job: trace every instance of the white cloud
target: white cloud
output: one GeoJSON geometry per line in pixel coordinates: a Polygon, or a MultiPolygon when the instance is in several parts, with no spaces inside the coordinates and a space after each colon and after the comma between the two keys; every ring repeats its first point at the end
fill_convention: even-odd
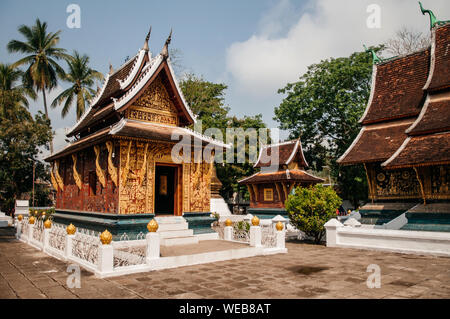
{"type": "MultiPolygon", "coordinates": [[[[422,16],[417,1],[405,0],[396,1],[380,0],[353,0],[343,1],[327,0],[309,1],[303,9],[303,13],[288,27],[283,25],[284,18],[291,20],[293,7],[288,0],[280,2],[274,9],[261,19],[260,30],[246,41],[233,43],[227,50],[227,70],[236,83],[235,87],[240,91],[251,96],[268,97],[275,95],[278,89],[284,87],[286,83],[296,81],[306,70],[308,65],[319,62],[323,59],[331,57],[347,56],[353,52],[363,50],[362,45],[376,45],[384,42],[403,26],[409,27],[422,32],[428,32],[429,28],[428,16],[422,16]],[[381,9],[381,29],[369,29],[366,25],[366,21],[370,14],[366,12],[368,5],[377,3],[381,9]],[[276,34],[282,34],[282,27],[287,28],[282,36],[272,36],[276,34]]],[[[437,0],[433,1],[423,1],[425,8],[429,8],[436,14],[438,19],[446,20],[449,16],[442,16],[450,11],[450,2],[446,0],[437,0]]]]}

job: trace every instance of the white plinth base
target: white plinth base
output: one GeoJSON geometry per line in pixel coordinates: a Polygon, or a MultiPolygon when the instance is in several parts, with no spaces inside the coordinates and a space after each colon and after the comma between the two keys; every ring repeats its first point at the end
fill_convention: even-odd
{"type": "Polygon", "coordinates": [[[210,203],[210,211],[213,213],[217,213],[221,216],[229,216],[231,215],[231,211],[229,209],[227,204],[223,198],[211,198],[210,203]]]}

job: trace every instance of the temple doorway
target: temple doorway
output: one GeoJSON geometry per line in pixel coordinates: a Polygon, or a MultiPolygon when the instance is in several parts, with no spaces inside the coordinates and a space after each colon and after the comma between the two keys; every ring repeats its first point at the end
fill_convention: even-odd
{"type": "Polygon", "coordinates": [[[179,171],[180,167],[177,165],[161,164],[157,164],[155,174],[155,215],[181,215],[179,202],[181,185],[179,179],[180,175],[179,171]]]}

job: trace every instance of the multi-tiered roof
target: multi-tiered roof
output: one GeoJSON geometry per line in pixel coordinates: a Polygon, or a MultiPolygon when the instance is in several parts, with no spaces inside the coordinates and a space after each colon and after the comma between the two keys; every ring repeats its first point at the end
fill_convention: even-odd
{"type": "Polygon", "coordinates": [[[304,170],[308,165],[304,156],[301,144],[300,139],[290,141],[276,144],[264,145],[261,148],[257,163],[253,166],[256,168],[261,168],[261,171],[239,181],[239,183],[244,185],[246,184],[269,183],[280,182],[308,184],[315,184],[325,181],[322,179],[314,176],[308,173],[304,170]],[[278,161],[276,162],[272,162],[272,158],[278,161]],[[271,171],[269,168],[273,166],[271,171]]]}
{"type": "Polygon", "coordinates": [[[450,50],[450,22],[438,22],[432,25],[432,43],[431,47],[406,55],[375,63],[373,69],[371,94],[366,110],[360,121],[362,125],[361,131],[347,151],[339,158],[338,163],[345,165],[374,162],[382,162],[381,166],[388,169],[450,163],[450,50]]]}
{"type": "MultiPolygon", "coordinates": [[[[153,57],[149,49],[148,42],[150,35],[150,31],[146,38],[143,48],[138,51],[136,55],[114,71],[110,65],[110,72],[106,75],[102,88],[98,89],[95,97],[91,100],[88,108],[74,126],[66,131],[67,137],[75,137],[75,140],[60,151],[50,156],[45,160],[50,161],[74,152],[80,149],[103,141],[112,136],[137,137],[160,141],[177,142],[183,140],[184,136],[200,140],[200,145],[211,143],[225,148],[229,146],[184,127],[196,122],[195,117],[185,100],[177,81],[169,59],[168,46],[171,40],[171,33],[159,55],[153,57]],[[160,121],[144,121],[128,118],[125,114],[129,107],[144,94],[146,89],[157,80],[161,81],[176,109],[177,119],[167,118],[167,124],[160,121]]],[[[160,115],[164,119],[164,114],[160,115]]]]}

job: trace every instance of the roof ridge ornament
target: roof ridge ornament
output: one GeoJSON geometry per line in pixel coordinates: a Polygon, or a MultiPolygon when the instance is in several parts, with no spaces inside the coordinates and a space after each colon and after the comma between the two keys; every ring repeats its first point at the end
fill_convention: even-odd
{"type": "Polygon", "coordinates": [[[168,46],[170,44],[172,35],[172,29],[171,29],[170,33],[167,39],[161,52],[161,54],[164,58],[168,58],[169,57],[169,53],[168,46]]]}
{"type": "Polygon", "coordinates": [[[363,43],[363,46],[365,50],[365,52],[370,53],[371,53],[372,57],[373,64],[377,64],[383,61],[382,60],[382,59],[378,57],[376,53],[373,49],[368,49],[363,43]]]}
{"type": "Polygon", "coordinates": [[[424,9],[421,2],[419,0],[419,5],[422,13],[424,16],[427,12],[429,14],[430,22],[430,29],[432,29],[436,24],[438,22],[436,17],[432,11],[428,9],[424,9]]]}
{"type": "Polygon", "coordinates": [[[152,27],[151,25],[147,35],[145,39],[145,43],[144,44],[143,50],[148,51],[149,51],[149,47],[148,44],[150,37],[152,29],[152,27]]]}
{"type": "Polygon", "coordinates": [[[109,73],[111,76],[114,72],[114,69],[110,61],[109,66],[109,73]]]}

